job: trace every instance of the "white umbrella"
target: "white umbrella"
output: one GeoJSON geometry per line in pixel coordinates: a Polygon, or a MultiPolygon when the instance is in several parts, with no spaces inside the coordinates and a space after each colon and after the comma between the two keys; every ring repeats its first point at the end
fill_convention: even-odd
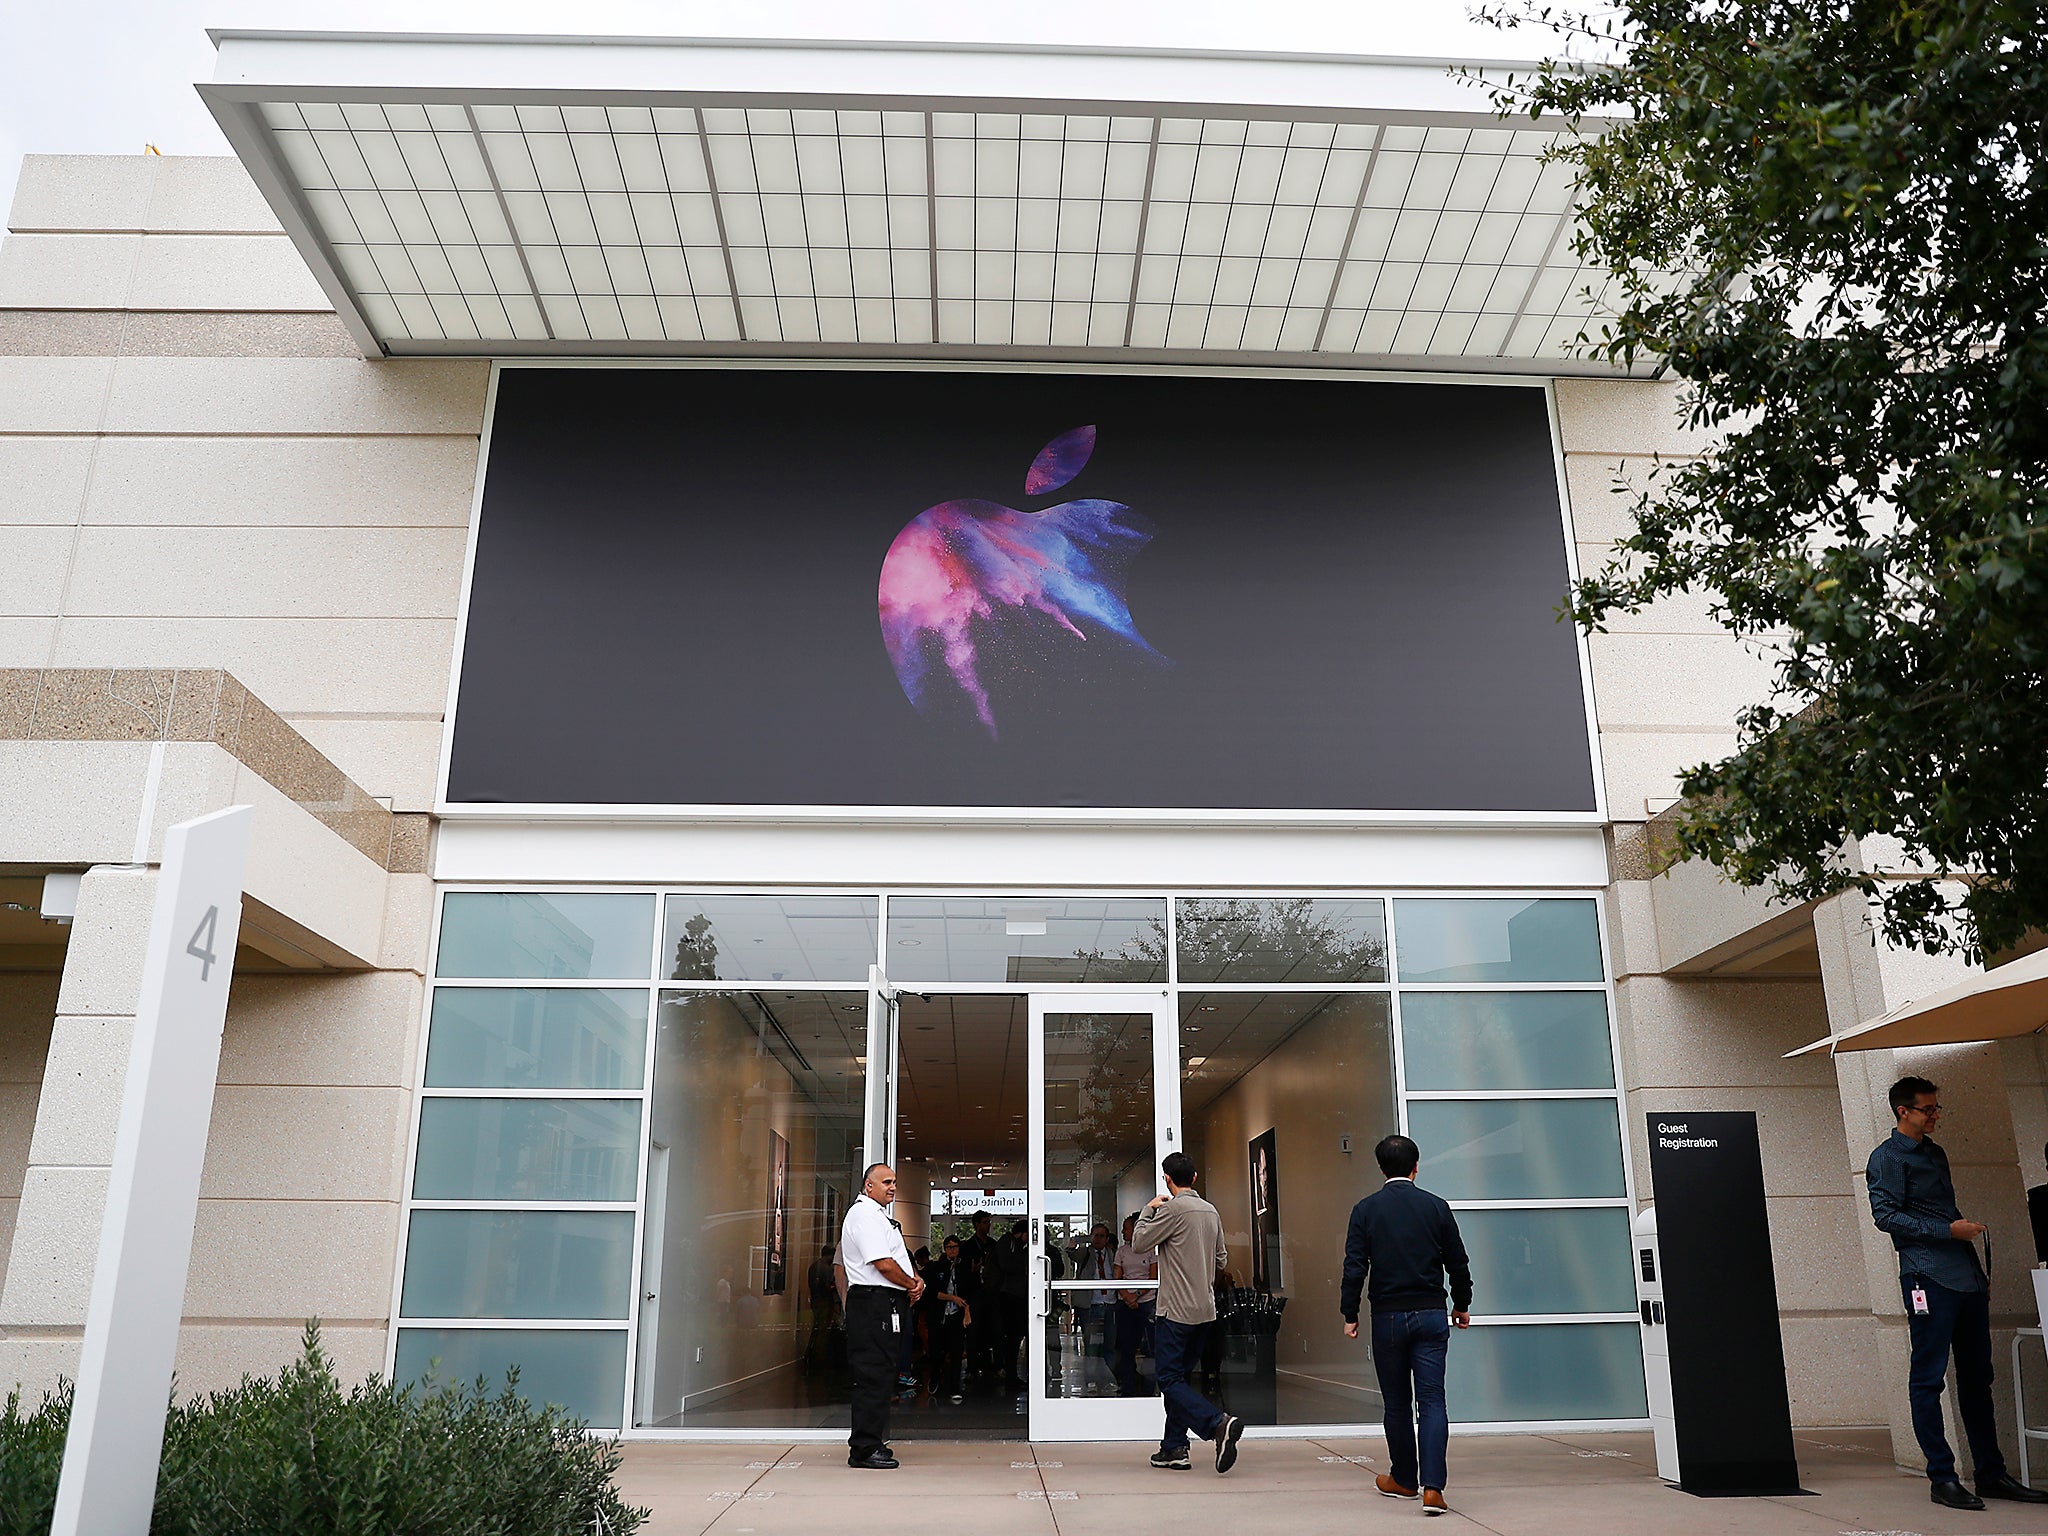
{"type": "Polygon", "coordinates": [[[1822,1050],[1857,1051],[1963,1043],[2025,1036],[2048,1028],[2048,948],[1912,1001],[1838,1036],[1825,1037],[1786,1054],[1788,1058],[1822,1050]]]}

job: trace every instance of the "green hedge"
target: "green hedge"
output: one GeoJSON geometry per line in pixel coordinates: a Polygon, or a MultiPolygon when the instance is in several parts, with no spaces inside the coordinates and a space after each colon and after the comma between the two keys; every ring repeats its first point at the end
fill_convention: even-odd
{"type": "MultiPolygon", "coordinates": [[[[627,1536],[650,1515],[622,1503],[611,1481],[622,1457],[616,1442],[594,1438],[558,1408],[536,1408],[516,1393],[516,1371],[496,1393],[481,1377],[471,1385],[433,1383],[428,1391],[396,1391],[379,1377],[345,1390],[320,1343],[317,1325],[308,1324],[301,1357],[272,1380],[255,1379],[169,1409],[151,1536],[604,1536],[627,1536]]],[[[72,1394],[67,1382],[29,1411],[14,1392],[0,1415],[0,1536],[46,1536],[51,1521],[72,1394]]]]}

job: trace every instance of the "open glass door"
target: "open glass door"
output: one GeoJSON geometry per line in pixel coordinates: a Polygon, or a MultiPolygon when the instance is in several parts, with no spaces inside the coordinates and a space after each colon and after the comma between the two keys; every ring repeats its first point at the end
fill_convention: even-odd
{"type": "Polygon", "coordinates": [[[1163,1422],[1149,1348],[1155,1282],[1127,1266],[1121,1278],[1114,1272],[1124,1220],[1161,1191],[1158,1161],[1179,1145],[1176,1034],[1164,991],[1032,993],[1030,1007],[1029,1201],[1036,1261],[1031,1270],[1030,1431],[1033,1440],[1137,1440],[1158,1437],[1163,1422]]]}
{"type": "MultiPolygon", "coordinates": [[[[898,1079],[897,1042],[897,1005],[893,990],[880,967],[870,965],[867,1042],[862,1165],[894,1161],[898,1079]]],[[[852,1174],[855,1186],[851,1198],[858,1198],[859,1168],[852,1174]]]]}

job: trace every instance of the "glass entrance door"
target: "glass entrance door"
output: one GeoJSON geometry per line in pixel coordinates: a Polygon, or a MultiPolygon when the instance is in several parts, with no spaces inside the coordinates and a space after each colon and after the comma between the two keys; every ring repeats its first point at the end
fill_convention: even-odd
{"type": "Polygon", "coordinates": [[[1159,1160],[1179,1145],[1179,1108],[1176,1033],[1164,989],[1033,993],[1030,1002],[1029,1208],[1033,1225],[1029,1341],[1030,1432],[1034,1440],[1156,1439],[1162,1423],[1150,1349],[1150,1326],[1157,1283],[1128,1249],[1119,1268],[1125,1221],[1161,1190],[1159,1160]]]}

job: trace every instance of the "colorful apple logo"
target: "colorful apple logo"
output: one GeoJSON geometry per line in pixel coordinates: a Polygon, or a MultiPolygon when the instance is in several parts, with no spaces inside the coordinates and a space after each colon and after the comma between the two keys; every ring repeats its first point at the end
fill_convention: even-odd
{"type": "MultiPolygon", "coordinates": [[[[943,502],[921,512],[897,534],[884,560],[878,589],[879,617],[885,645],[906,698],[921,712],[930,712],[958,690],[992,739],[999,734],[984,677],[1021,653],[1039,654],[1045,626],[1054,625],[1075,643],[1109,641],[1170,666],[1137,632],[1124,589],[1132,559],[1154,536],[1150,523],[1120,503],[1089,499],[1073,500],[1033,512],[970,498],[943,502]]],[[[1041,496],[1065,486],[1081,472],[1096,446],[1096,427],[1087,425],[1058,435],[1037,454],[1024,481],[1027,496],[1041,496]]]]}

